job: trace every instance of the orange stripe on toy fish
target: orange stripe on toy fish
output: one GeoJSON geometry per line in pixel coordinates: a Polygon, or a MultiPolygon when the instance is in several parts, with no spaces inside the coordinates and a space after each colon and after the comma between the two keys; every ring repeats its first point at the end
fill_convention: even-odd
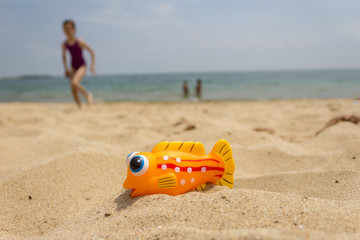
{"type": "Polygon", "coordinates": [[[206,155],[204,145],[198,142],[161,142],[156,145],[151,152],[132,152],[127,158],[127,164],[128,168],[127,177],[123,185],[123,187],[132,190],[131,197],[153,194],[163,194],[176,195],[188,192],[194,190],[203,190],[208,182],[231,188],[233,187],[233,175],[235,168],[235,164],[232,155],[232,151],[230,145],[226,140],[222,139],[217,142],[210,153],[206,155]]]}

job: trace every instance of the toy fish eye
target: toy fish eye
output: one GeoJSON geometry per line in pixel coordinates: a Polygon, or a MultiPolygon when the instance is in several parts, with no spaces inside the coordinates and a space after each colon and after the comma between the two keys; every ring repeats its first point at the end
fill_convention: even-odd
{"type": "Polygon", "coordinates": [[[142,175],[148,170],[149,166],[149,162],[147,158],[145,156],[141,155],[137,155],[133,157],[132,157],[129,164],[129,168],[132,173],[136,176],[140,176],[142,175]]]}
{"type": "Polygon", "coordinates": [[[130,160],[137,154],[140,152],[133,152],[129,154],[126,159],[127,165],[129,165],[130,160]]]}

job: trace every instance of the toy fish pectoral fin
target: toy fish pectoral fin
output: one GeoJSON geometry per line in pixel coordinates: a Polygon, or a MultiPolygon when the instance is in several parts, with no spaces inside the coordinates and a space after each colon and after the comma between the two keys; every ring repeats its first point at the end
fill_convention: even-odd
{"type": "Polygon", "coordinates": [[[177,178],[174,174],[170,173],[169,174],[165,174],[160,176],[157,180],[159,189],[172,188],[176,187],[177,182],[177,178]]]}
{"type": "Polygon", "coordinates": [[[199,142],[194,142],[190,141],[186,142],[176,141],[172,142],[164,141],[159,143],[154,147],[152,151],[153,153],[165,151],[177,151],[186,153],[190,153],[196,155],[202,156],[205,155],[205,148],[203,144],[199,142]]]}
{"type": "Polygon", "coordinates": [[[206,183],[203,184],[195,188],[196,191],[201,191],[206,189],[206,183]]]}
{"type": "Polygon", "coordinates": [[[216,143],[211,152],[216,154],[223,160],[225,168],[223,176],[219,181],[215,183],[215,184],[228,187],[231,188],[233,187],[234,179],[233,175],[235,168],[235,163],[233,159],[232,152],[230,145],[226,140],[222,139],[216,143]]]}

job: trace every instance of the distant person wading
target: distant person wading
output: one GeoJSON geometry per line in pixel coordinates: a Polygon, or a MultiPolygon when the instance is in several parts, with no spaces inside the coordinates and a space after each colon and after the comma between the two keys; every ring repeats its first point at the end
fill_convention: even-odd
{"type": "Polygon", "coordinates": [[[188,82],[186,81],[184,81],[183,86],[183,96],[184,98],[188,98],[189,96],[189,91],[188,82]]]}
{"type": "Polygon", "coordinates": [[[199,77],[197,80],[195,91],[196,93],[196,97],[200,100],[202,97],[202,81],[199,77]]]}

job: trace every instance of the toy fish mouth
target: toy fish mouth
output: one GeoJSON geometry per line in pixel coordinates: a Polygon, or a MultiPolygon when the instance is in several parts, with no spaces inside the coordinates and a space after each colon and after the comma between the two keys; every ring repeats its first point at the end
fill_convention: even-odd
{"type": "Polygon", "coordinates": [[[131,194],[130,195],[131,197],[135,197],[138,196],[138,189],[133,188],[132,190],[131,188],[131,194]]]}

